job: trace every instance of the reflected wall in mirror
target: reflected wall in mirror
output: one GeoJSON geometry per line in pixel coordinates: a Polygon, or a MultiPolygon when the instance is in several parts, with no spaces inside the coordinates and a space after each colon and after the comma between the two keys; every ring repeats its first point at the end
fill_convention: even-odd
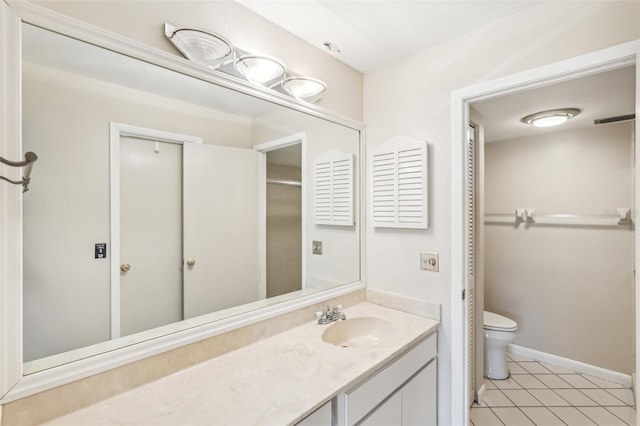
{"type": "MultiPolygon", "coordinates": [[[[35,151],[40,159],[29,191],[24,198],[24,360],[27,374],[286,300],[360,280],[360,217],[352,227],[317,226],[306,216],[312,213],[312,160],[331,148],[353,153],[359,168],[360,131],[33,26],[24,24],[22,77],[23,151],[35,151]],[[256,147],[301,134],[299,143],[267,152],[256,147]],[[310,256],[312,240],[324,241],[323,256],[310,256]],[[97,249],[106,243],[106,252],[97,249]]],[[[354,194],[359,194],[358,170],[354,194]]]]}

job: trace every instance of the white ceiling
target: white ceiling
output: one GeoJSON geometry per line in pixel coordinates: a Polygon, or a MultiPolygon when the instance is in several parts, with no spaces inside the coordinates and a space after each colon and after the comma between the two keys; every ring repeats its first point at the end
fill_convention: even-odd
{"type": "MultiPolygon", "coordinates": [[[[530,0],[283,0],[234,0],[270,21],[323,50],[323,43],[329,41],[340,47],[341,53],[332,55],[364,73],[484,26],[543,2],[530,0]]],[[[474,104],[473,107],[483,115],[486,123],[485,136],[487,141],[505,140],[547,132],[592,126],[594,119],[634,113],[635,66],[622,69],[573,80],[560,84],[523,92],[474,104]],[[519,122],[523,116],[543,110],[576,106],[584,111],[559,128],[540,129],[519,122]]]]}
{"type": "Polygon", "coordinates": [[[485,141],[491,142],[559,131],[593,126],[596,119],[635,113],[635,66],[629,66],[624,68],[575,79],[565,82],[475,103],[471,105],[482,117],[485,124],[485,141]],[[527,115],[545,110],[573,107],[584,110],[580,114],[561,126],[542,129],[522,123],[520,119],[527,115]]]}
{"type": "Polygon", "coordinates": [[[471,0],[454,1],[450,0],[339,0],[235,0],[241,4],[279,26],[319,48],[325,49],[322,43],[329,41],[338,46],[342,52],[333,56],[364,73],[443,42],[457,37],[541,2],[530,0],[507,0],[503,1],[471,0]]]}

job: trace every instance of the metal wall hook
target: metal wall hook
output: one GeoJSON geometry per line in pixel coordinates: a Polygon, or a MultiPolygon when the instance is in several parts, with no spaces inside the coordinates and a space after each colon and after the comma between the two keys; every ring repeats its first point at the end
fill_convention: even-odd
{"type": "Polygon", "coordinates": [[[0,156],[0,163],[13,167],[25,167],[22,180],[16,181],[10,179],[4,176],[0,176],[0,179],[18,185],[23,185],[23,193],[29,191],[30,176],[33,168],[33,164],[39,157],[32,151],[25,153],[25,161],[11,161],[4,158],[0,156]]]}

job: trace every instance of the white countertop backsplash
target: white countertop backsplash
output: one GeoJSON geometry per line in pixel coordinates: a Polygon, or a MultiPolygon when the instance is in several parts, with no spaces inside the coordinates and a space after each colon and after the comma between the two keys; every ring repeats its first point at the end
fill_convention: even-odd
{"type": "Polygon", "coordinates": [[[384,319],[394,327],[391,335],[373,346],[343,348],[324,342],[320,336],[329,325],[319,325],[314,321],[238,349],[145,385],[50,421],[45,425],[158,425],[283,425],[297,422],[340,392],[348,389],[423,338],[434,332],[440,322],[367,302],[363,302],[344,310],[347,320],[358,317],[376,317],[384,319]]]}

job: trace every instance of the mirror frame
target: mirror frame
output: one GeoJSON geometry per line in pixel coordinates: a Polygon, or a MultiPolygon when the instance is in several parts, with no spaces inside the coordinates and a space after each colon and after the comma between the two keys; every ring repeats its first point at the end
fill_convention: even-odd
{"type": "MultiPolygon", "coordinates": [[[[358,198],[360,203],[358,214],[360,222],[360,280],[337,288],[322,291],[212,322],[205,321],[197,326],[159,337],[150,337],[137,343],[24,376],[23,362],[22,255],[22,191],[19,185],[0,184],[0,404],[6,403],[201,340],[364,288],[365,259],[363,251],[365,234],[365,206],[362,187],[365,181],[364,144],[364,124],[335,114],[322,108],[249,83],[237,78],[210,71],[180,57],[115,34],[26,1],[0,0],[0,88],[3,95],[0,101],[0,152],[9,159],[22,159],[21,48],[22,22],[34,25],[193,77],[360,131],[359,148],[360,161],[358,198]]],[[[16,180],[20,179],[20,170],[0,165],[0,174],[16,180]]]]}

